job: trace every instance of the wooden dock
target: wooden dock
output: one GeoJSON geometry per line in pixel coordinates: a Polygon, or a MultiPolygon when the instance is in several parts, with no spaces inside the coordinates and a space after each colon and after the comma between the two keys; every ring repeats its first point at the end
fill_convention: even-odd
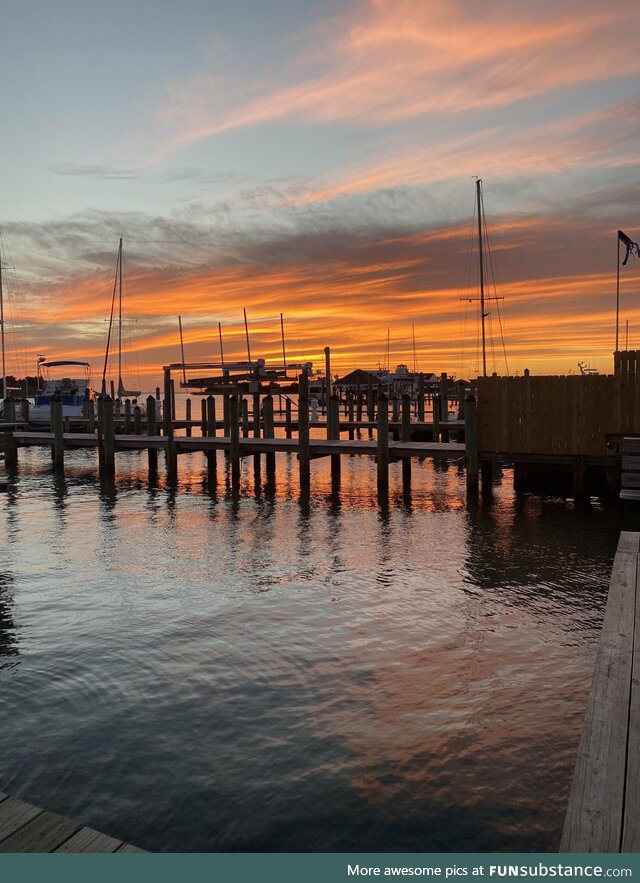
{"type": "Polygon", "coordinates": [[[87,826],[19,799],[0,792],[0,853],[141,853],[145,851],[123,841],[101,833],[87,826]]]}
{"type": "Polygon", "coordinates": [[[583,732],[581,739],[559,852],[586,853],[640,852],[640,603],[638,597],[638,569],[640,562],[640,533],[622,531],[612,572],[607,603],[583,732]]]}

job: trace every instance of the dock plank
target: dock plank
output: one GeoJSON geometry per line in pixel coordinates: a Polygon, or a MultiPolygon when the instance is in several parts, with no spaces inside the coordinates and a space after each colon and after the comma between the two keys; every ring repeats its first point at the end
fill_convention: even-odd
{"type": "Polygon", "coordinates": [[[51,852],[61,845],[80,829],[80,824],[49,811],[43,810],[34,818],[0,843],[0,852],[4,853],[27,852],[51,852]]]}
{"type": "Polygon", "coordinates": [[[60,846],[53,850],[58,853],[112,853],[117,851],[125,845],[122,841],[101,833],[89,827],[85,826],[74,834],[60,846]]]}
{"type": "Polygon", "coordinates": [[[560,852],[619,852],[621,848],[627,755],[627,746],[634,632],[638,550],[640,535],[622,531],[613,566],[607,605],[596,660],[595,671],[571,789],[560,848],[560,852]]]}
{"type": "Polygon", "coordinates": [[[42,812],[42,809],[17,798],[5,796],[0,804],[0,843],[4,840],[33,819],[42,812]]]}

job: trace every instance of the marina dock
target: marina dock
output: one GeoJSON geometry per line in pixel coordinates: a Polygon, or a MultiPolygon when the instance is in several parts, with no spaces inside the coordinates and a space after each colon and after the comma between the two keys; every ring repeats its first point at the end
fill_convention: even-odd
{"type": "Polygon", "coordinates": [[[640,851],[640,670],[640,605],[638,597],[638,569],[640,562],[640,533],[622,531],[614,563],[593,678],[559,852],[585,853],[614,852],[635,853],[640,851]]]}
{"type": "Polygon", "coordinates": [[[19,799],[0,792],[0,853],[141,853],[145,851],[121,840],[108,836],[82,824],[19,799]]]}

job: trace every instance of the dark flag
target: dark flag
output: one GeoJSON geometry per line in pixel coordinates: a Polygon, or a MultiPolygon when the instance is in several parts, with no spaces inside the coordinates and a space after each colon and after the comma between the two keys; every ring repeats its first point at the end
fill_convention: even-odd
{"type": "Polygon", "coordinates": [[[626,253],[621,265],[625,266],[630,255],[635,254],[636,256],[640,256],[640,247],[637,242],[632,241],[622,230],[618,230],[618,238],[626,246],[626,253]]]}

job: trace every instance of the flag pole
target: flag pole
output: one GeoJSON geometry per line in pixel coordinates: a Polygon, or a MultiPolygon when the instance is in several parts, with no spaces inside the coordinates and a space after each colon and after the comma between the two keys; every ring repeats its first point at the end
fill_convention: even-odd
{"type": "Polygon", "coordinates": [[[617,246],[616,287],[616,333],[615,352],[618,352],[619,336],[619,312],[620,290],[620,231],[618,231],[616,235],[617,246]]]}

